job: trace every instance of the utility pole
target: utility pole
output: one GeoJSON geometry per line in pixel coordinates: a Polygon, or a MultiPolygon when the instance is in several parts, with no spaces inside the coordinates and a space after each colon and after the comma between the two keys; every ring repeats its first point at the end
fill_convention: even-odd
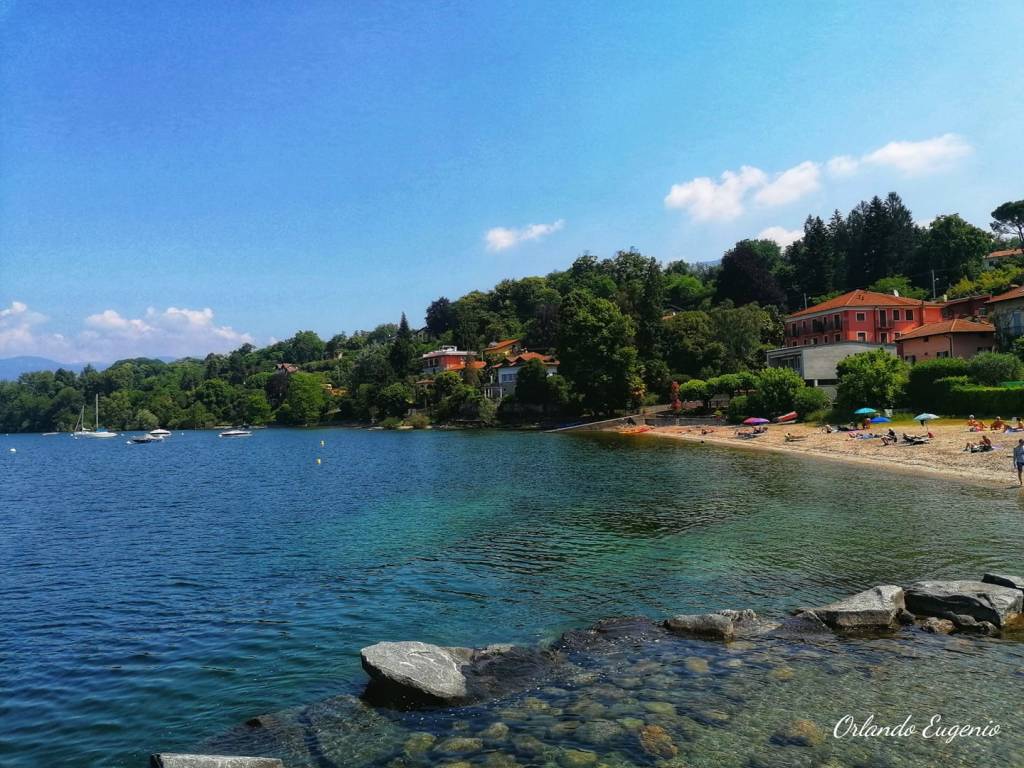
{"type": "Polygon", "coordinates": [[[935,270],[933,269],[931,270],[932,290],[933,300],[935,300],[936,296],[935,270]]]}

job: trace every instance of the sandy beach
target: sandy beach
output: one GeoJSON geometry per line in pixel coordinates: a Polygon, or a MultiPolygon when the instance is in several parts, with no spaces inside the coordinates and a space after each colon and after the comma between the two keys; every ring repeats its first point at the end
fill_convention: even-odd
{"type": "MultiPolygon", "coordinates": [[[[995,447],[992,452],[972,453],[963,450],[968,441],[978,443],[982,434],[969,432],[963,420],[947,423],[932,422],[930,430],[935,437],[926,445],[912,445],[901,442],[885,447],[880,439],[853,439],[848,432],[827,433],[820,427],[801,424],[769,426],[767,433],[752,439],[736,438],[737,427],[728,425],[718,426],[702,434],[702,427],[658,427],[642,434],[686,441],[755,450],[765,450],[801,454],[838,460],[876,465],[891,470],[941,475],[984,484],[988,486],[1019,487],[1012,461],[1012,449],[1024,433],[986,432],[995,447]],[[786,440],[786,434],[802,438],[791,442],[786,440]]],[[[927,432],[917,424],[892,424],[895,433],[922,434],[927,432]]],[[[885,433],[890,425],[882,424],[872,431],[880,435],[885,433]]]]}

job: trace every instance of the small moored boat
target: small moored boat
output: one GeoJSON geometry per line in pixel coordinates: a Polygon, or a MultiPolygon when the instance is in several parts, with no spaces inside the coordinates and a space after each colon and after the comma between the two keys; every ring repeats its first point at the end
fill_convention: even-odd
{"type": "Polygon", "coordinates": [[[224,438],[236,438],[249,437],[253,434],[250,430],[234,428],[219,433],[219,437],[224,438]]]}
{"type": "Polygon", "coordinates": [[[134,436],[130,438],[130,443],[141,444],[154,443],[163,441],[163,437],[159,436],[154,436],[150,434],[145,434],[138,436],[134,436]]]}
{"type": "Polygon", "coordinates": [[[169,436],[173,433],[168,430],[160,428],[152,430],[147,434],[154,437],[160,437],[160,438],[169,436]]]}

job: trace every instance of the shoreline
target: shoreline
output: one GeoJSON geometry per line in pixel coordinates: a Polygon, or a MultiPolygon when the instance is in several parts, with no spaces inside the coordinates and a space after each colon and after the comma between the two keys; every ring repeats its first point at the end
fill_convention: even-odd
{"type": "Polygon", "coordinates": [[[990,488],[1021,490],[1012,466],[1012,446],[1024,433],[985,432],[996,443],[996,449],[988,453],[970,453],[962,449],[968,441],[977,442],[983,433],[970,433],[961,425],[932,425],[931,430],[935,437],[928,445],[913,446],[902,444],[884,447],[878,439],[856,440],[841,432],[826,434],[819,428],[803,424],[772,425],[764,436],[751,439],[735,438],[738,427],[727,425],[715,427],[713,432],[701,435],[701,427],[656,427],[639,434],[696,444],[810,457],[880,468],[886,471],[927,475],[961,481],[990,488]],[[787,433],[805,438],[794,442],[784,441],[787,433]]]}

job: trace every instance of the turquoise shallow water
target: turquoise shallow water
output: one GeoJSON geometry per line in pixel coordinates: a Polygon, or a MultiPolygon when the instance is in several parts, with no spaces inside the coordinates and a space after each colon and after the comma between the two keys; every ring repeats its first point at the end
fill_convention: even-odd
{"type": "MultiPolygon", "coordinates": [[[[923,577],[976,577],[986,570],[1024,572],[1024,517],[1017,493],[790,457],[732,452],[641,437],[479,433],[266,430],[245,441],[224,441],[209,433],[176,434],[164,444],[140,446],[37,436],[0,437],[0,765],[141,766],[148,752],[185,750],[220,736],[252,717],[359,691],[358,648],[382,639],[420,639],[444,644],[535,643],[603,617],[624,614],[654,615],[747,606],[769,614],[824,601],[882,582],[904,583],[923,577]]],[[[703,764],[701,754],[769,740],[778,723],[763,723],[768,711],[821,714],[822,724],[846,703],[896,714],[905,708],[983,722],[992,717],[1008,722],[1009,736],[941,754],[949,764],[1013,764],[1010,755],[1024,753],[1019,692],[1024,666],[1018,641],[895,640],[877,652],[868,640],[826,649],[831,667],[812,657],[786,660],[799,649],[750,649],[743,676],[715,656],[723,649],[679,645],[639,683],[646,696],[668,697],[681,719],[665,725],[691,765],[703,764]],[[691,683],[681,658],[709,655],[710,683],[691,683]],[[702,685],[707,707],[730,710],[728,722],[708,725],[694,698],[702,685]],[[779,664],[797,670],[790,681],[768,677],[779,664]],[[687,681],[647,680],[679,669],[687,681]],[[686,730],[712,727],[714,740],[686,730]]],[[[625,672],[644,652],[593,682],[563,681],[538,697],[565,712],[585,694],[608,708],[625,672]]],[[[852,750],[846,764],[930,765],[937,755],[916,743],[890,752],[852,750]]],[[[527,717],[522,730],[562,749],[586,745],[527,717]]],[[[521,765],[561,758],[486,748],[466,757],[482,763],[509,752],[521,765]]],[[[592,750],[642,761],[628,732],[592,750]]],[[[472,731],[504,716],[489,710],[450,716],[472,731]]],[[[416,723],[390,721],[396,745],[416,723]]],[[[578,660],[582,667],[601,668],[613,655],[578,660]]],[[[452,757],[428,751],[422,762],[442,762],[452,757]]],[[[443,737],[446,724],[423,722],[443,737]]],[[[806,749],[807,760],[831,757],[806,749]]],[[[781,763],[795,759],[779,745],[781,763]]]]}

